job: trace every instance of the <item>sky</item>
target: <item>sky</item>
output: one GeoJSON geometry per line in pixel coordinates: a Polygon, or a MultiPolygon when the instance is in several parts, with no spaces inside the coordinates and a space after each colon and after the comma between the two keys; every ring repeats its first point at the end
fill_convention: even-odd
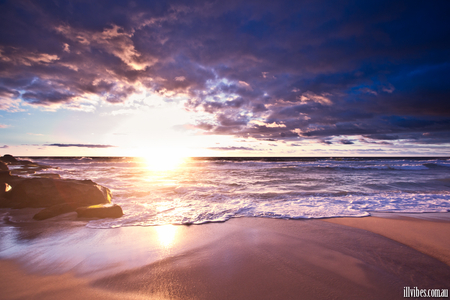
{"type": "Polygon", "coordinates": [[[169,155],[198,156],[450,156],[450,1],[324,1],[320,0],[290,1],[148,1],[80,0],[0,1],[0,153],[21,156],[141,156],[169,155]]]}

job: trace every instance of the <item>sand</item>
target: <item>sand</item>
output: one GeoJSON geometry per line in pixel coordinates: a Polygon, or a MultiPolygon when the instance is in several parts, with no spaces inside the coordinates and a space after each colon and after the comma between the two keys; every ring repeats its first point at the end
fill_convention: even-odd
{"type": "Polygon", "coordinates": [[[328,222],[345,225],[370,231],[399,242],[428,255],[434,257],[450,266],[450,213],[431,213],[423,214],[389,213],[372,213],[373,217],[365,218],[339,218],[327,219],[328,222]]]}
{"type": "MultiPolygon", "coordinates": [[[[450,284],[449,245],[445,237],[449,236],[449,213],[427,219],[408,215],[380,215],[364,218],[344,218],[321,220],[286,220],[246,218],[234,219],[227,222],[194,226],[134,227],[111,229],[91,229],[85,227],[86,221],[75,221],[74,215],[68,214],[53,221],[10,223],[0,227],[0,269],[0,299],[260,299],[403,299],[403,287],[411,287],[448,289],[450,284]]],[[[26,218],[24,214],[16,218],[26,218]]]]}

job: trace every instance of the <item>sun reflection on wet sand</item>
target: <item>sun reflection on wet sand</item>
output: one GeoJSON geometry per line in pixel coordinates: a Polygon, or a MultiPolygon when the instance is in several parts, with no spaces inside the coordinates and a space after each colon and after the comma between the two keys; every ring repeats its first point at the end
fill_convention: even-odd
{"type": "Polygon", "coordinates": [[[177,232],[177,226],[171,225],[164,225],[162,226],[156,226],[155,229],[157,233],[159,241],[161,245],[162,246],[166,248],[172,246],[174,243],[177,232]]]}

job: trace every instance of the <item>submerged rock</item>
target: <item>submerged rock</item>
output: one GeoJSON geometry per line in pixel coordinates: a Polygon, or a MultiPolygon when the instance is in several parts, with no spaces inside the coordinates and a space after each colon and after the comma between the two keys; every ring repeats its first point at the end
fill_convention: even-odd
{"type": "Polygon", "coordinates": [[[36,165],[36,166],[38,165],[28,160],[19,160],[12,156],[12,155],[7,154],[0,157],[0,161],[6,163],[6,164],[17,165],[36,165]]]}
{"type": "Polygon", "coordinates": [[[36,172],[36,170],[32,169],[24,168],[20,168],[22,169],[15,169],[10,171],[12,175],[26,175],[35,174],[36,172]]]}
{"type": "Polygon", "coordinates": [[[59,179],[61,178],[59,174],[53,173],[44,173],[42,174],[35,174],[31,176],[35,177],[46,178],[59,179]]]}
{"type": "Polygon", "coordinates": [[[115,204],[111,206],[95,205],[96,206],[83,207],[77,208],[76,211],[78,215],[78,217],[89,218],[118,218],[124,215],[121,207],[119,205],[115,204]]]}
{"type": "Polygon", "coordinates": [[[1,164],[19,166],[10,171],[14,175],[30,174],[34,174],[38,171],[39,171],[51,168],[51,166],[41,165],[37,163],[27,160],[21,160],[17,159],[11,155],[8,154],[1,157],[0,158],[0,172],[2,168],[1,164]]]}
{"type": "Polygon", "coordinates": [[[33,216],[33,219],[38,220],[44,220],[50,218],[55,217],[59,215],[75,211],[77,207],[77,203],[64,203],[62,204],[54,205],[44,209],[39,212],[33,216]]]}
{"type": "Polygon", "coordinates": [[[19,161],[16,158],[11,155],[7,154],[6,154],[1,157],[0,156],[0,161],[4,162],[5,163],[13,163],[19,161]]]}

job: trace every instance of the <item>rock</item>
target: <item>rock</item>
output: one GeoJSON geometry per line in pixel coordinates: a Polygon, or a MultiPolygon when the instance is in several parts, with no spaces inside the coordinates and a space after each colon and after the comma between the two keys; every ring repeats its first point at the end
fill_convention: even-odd
{"type": "Polygon", "coordinates": [[[15,168],[10,172],[14,175],[23,175],[21,174],[27,175],[34,174],[38,171],[39,171],[47,169],[52,168],[51,166],[43,165],[27,160],[19,160],[12,156],[8,154],[1,157],[0,158],[0,172],[7,171],[8,171],[8,166],[6,165],[9,165],[20,166],[15,168]]]}
{"type": "Polygon", "coordinates": [[[30,169],[32,170],[28,169],[15,169],[11,171],[10,171],[12,175],[26,175],[35,174],[36,172],[37,171],[30,169]]]}
{"type": "Polygon", "coordinates": [[[10,171],[0,171],[0,189],[6,184],[11,185],[7,182],[9,182],[15,178],[12,175],[11,177],[10,171]]]}
{"type": "Polygon", "coordinates": [[[43,169],[52,168],[49,166],[45,166],[24,160],[18,160],[10,155],[5,155],[0,158],[0,207],[11,208],[23,208],[30,207],[34,208],[43,207],[45,208],[32,217],[37,220],[43,220],[74,211],[78,208],[81,211],[76,213],[80,216],[91,218],[114,218],[121,217],[123,214],[121,207],[117,205],[109,206],[97,206],[100,204],[111,204],[111,193],[109,189],[88,180],[60,179],[59,174],[50,173],[34,175],[37,178],[25,178],[11,175],[7,165],[19,165],[22,167],[13,169],[14,172],[30,174],[43,169]]]}
{"type": "Polygon", "coordinates": [[[0,158],[0,162],[13,165],[20,165],[30,167],[34,167],[36,168],[41,167],[41,166],[31,161],[27,160],[19,160],[12,156],[12,155],[7,154],[1,157],[0,158]]]}
{"type": "Polygon", "coordinates": [[[99,185],[89,180],[58,179],[44,178],[21,178],[16,176],[13,176],[5,181],[12,186],[12,190],[6,193],[6,197],[9,203],[7,207],[19,208],[26,207],[49,207],[55,205],[67,203],[76,203],[76,207],[86,206],[100,204],[107,204],[111,202],[111,193],[109,189],[99,185]]]}
{"type": "Polygon", "coordinates": [[[0,182],[0,197],[5,197],[7,192],[9,192],[11,190],[11,186],[8,183],[4,182],[0,182]]]}
{"type": "Polygon", "coordinates": [[[9,171],[9,169],[7,165],[7,164],[2,161],[0,161],[0,171],[9,171]]]}
{"type": "Polygon", "coordinates": [[[35,174],[31,176],[35,177],[46,178],[59,179],[61,178],[59,174],[53,173],[44,173],[42,174],[35,174]]]}
{"type": "Polygon", "coordinates": [[[17,162],[17,159],[11,155],[7,154],[6,154],[1,157],[0,156],[0,161],[7,163],[17,162]]]}
{"type": "Polygon", "coordinates": [[[0,182],[6,182],[5,180],[9,178],[11,178],[11,172],[9,171],[0,171],[0,182]]]}
{"type": "Polygon", "coordinates": [[[33,219],[38,220],[43,220],[57,216],[63,214],[75,211],[77,207],[77,203],[64,203],[62,204],[54,205],[44,209],[39,212],[33,216],[33,219]]]}
{"type": "Polygon", "coordinates": [[[32,167],[36,168],[40,166],[39,165],[31,161],[27,160],[16,160],[16,162],[13,162],[10,164],[15,165],[20,165],[28,167],[32,167]]]}
{"type": "Polygon", "coordinates": [[[3,207],[10,207],[7,205],[10,201],[6,198],[7,194],[7,193],[11,191],[11,185],[7,183],[12,177],[10,173],[10,171],[0,171],[0,208],[3,207]]]}
{"type": "Polygon", "coordinates": [[[7,207],[7,203],[9,203],[8,199],[4,198],[5,197],[0,196],[0,208],[5,207],[7,207]]]}
{"type": "Polygon", "coordinates": [[[91,218],[118,218],[124,215],[121,207],[119,205],[115,204],[111,206],[95,205],[96,206],[83,207],[77,208],[76,211],[78,215],[78,217],[91,218]]]}
{"type": "Polygon", "coordinates": [[[4,171],[0,171],[0,207],[4,207],[2,205],[9,200],[6,199],[6,197],[8,192],[10,192],[12,188],[6,181],[11,177],[8,170],[8,172],[4,171]]]}

